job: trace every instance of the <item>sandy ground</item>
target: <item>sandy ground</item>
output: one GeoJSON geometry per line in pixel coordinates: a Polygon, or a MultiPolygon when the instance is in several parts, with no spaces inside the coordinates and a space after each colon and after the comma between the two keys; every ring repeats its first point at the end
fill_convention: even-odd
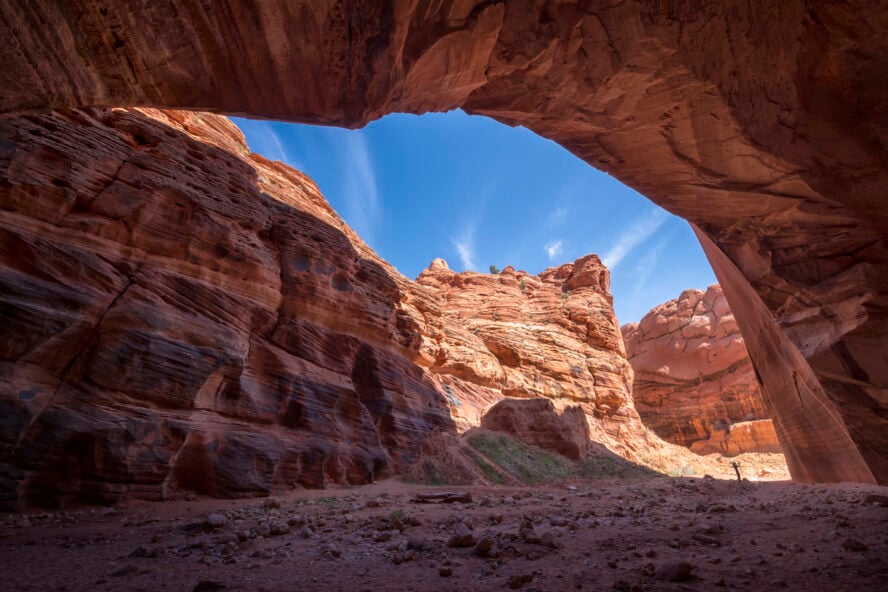
{"type": "Polygon", "coordinates": [[[143,590],[196,591],[225,590],[271,591],[592,590],[632,591],[738,589],[745,590],[888,591],[888,488],[850,484],[812,486],[783,482],[740,483],[710,479],[660,477],[640,480],[573,481],[539,488],[438,488],[410,485],[393,480],[362,488],[295,492],[274,498],[229,501],[209,499],[158,503],[130,502],[122,506],[0,516],[0,568],[2,588],[9,591],[143,590]],[[423,504],[411,501],[417,494],[456,491],[472,494],[470,503],[423,504]]]}

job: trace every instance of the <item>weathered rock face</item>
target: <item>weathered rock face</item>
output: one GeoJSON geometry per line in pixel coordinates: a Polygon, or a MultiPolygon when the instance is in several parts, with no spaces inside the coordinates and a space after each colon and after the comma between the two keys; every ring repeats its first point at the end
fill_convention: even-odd
{"type": "Polygon", "coordinates": [[[448,387],[460,392],[454,415],[461,428],[477,426],[487,408],[504,397],[545,398],[554,402],[560,410],[568,405],[581,405],[589,417],[598,418],[596,436],[621,449],[629,443],[629,433],[640,434],[641,425],[628,390],[632,370],[626,359],[609,292],[609,273],[596,255],[588,255],[571,264],[548,269],[536,277],[508,266],[500,274],[458,273],[451,271],[443,260],[436,260],[417,279],[417,283],[433,295],[445,325],[443,335],[430,335],[438,347],[432,366],[447,393],[448,387]]]}
{"type": "Polygon", "coordinates": [[[327,483],[360,483],[404,468],[430,429],[454,430],[445,401],[426,369],[415,364],[421,339],[399,304],[410,300],[409,282],[373,254],[333,212],[309,179],[290,168],[247,153],[242,135],[229,120],[211,115],[112,110],[94,110],[2,121],[0,128],[0,236],[0,462],[6,463],[3,498],[29,504],[63,502],[71,498],[106,502],[127,495],[161,498],[181,488],[222,496],[253,494],[290,486],[322,487],[327,483]]]}
{"type": "Polygon", "coordinates": [[[700,454],[720,453],[725,455],[732,456],[748,452],[778,453],[782,452],[772,421],[767,419],[732,423],[725,430],[713,430],[710,434],[709,439],[695,441],[691,446],[691,450],[700,454]]]}
{"type": "Polygon", "coordinates": [[[705,291],[687,290],[680,297],[653,308],[639,323],[624,324],[622,331],[628,356],[634,371],[633,394],[638,412],[646,426],[668,441],[688,447],[700,453],[780,452],[780,447],[772,426],[769,432],[764,423],[771,424],[744,342],[720,286],[714,284],[705,291]],[[758,420],[755,437],[745,437],[731,428],[735,423],[758,420]]]}
{"type": "Polygon", "coordinates": [[[0,64],[0,112],[10,113],[87,105],[142,105],[198,108],[352,127],[394,111],[415,113],[460,107],[512,125],[521,124],[555,141],[693,223],[734,312],[758,372],[795,479],[888,482],[888,207],[888,85],[888,13],[859,0],[840,2],[792,0],[663,3],[659,0],[544,2],[538,0],[343,4],[311,0],[227,1],[199,7],[181,0],[71,1],[0,2],[0,64]]]}
{"type": "Polygon", "coordinates": [[[128,496],[164,498],[184,489],[222,496],[263,494],[276,488],[362,482],[407,468],[430,431],[442,437],[479,424],[485,409],[505,396],[539,398],[551,409],[568,407],[585,429],[571,452],[576,458],[587,446],[590,419],[596,439],[628,455],[637,450],[642,427],[628,391],[631,374],[613,312],[607,271],[594,254],[534,276],[508,268],[501,274],[454,273],[439,259],[413,283],[376,256],[334,213],[307,176],[248,152],[239,130],[222,117],[201,113],[92,109],[0,121],[0,234],[0,403],[4,420],[0,426],[1,493],[10,505],[59,504],[70,500],[111,501],[128,496]]]}
{"type": "Polygon", "coordinates": [[[547,399],[531,399],[527,400],[505,399],[492,407],[482,418],[481,428],[510,434],[527,443],[556,452],[568,458],[579,460],[585,456],[589,447],[589,430],[585,414],[580,407],[567,407],[560,413],[556,412],[554,405],[547,399]]]}

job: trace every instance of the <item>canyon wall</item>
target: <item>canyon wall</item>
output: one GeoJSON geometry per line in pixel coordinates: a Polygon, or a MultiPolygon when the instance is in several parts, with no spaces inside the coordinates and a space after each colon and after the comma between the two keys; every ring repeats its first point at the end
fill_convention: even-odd
{"type": "Polygon", "coordinates": [[[453,428],[446,403],[425,369],[416,364],[422,341],[401,303],[410,301],[409,283],[368,249],[329,207],[310,179],[283,165],[249,154],[240,131],[227,119],[212,115],[132,110],[88,110],[0,121],[0,235],[0,403],[3,419],[0,436],[0,462],[5,463],[2,496],[25,505],[63,503],[70,500],[111,501],[127,496],[164,498],[181,489],[222,496],[262,494],[279,487],[322,487],[328,483],[364,483],[405,467],[429,430],[453,428]]]}
{"type": "Polygon", "coordinates": [[[623,181],[694,225],[742,331],[794,478],[810,481],[888,482],[888,207],[888,84],[888,9],[864,1],[784,0],[704,2],[651,0],[551,2],[542,0],[426,2],[223,1],[200,5],[183,0],[40,0],[27,3],[0,0],[0,113],[44,112],[53,107],[132,105],[210,110],[331,125],[358,126],[389,113],[439,111],[460,107],[511,125],[524,125],[623,181]]]}
{"type": "Polygon", "coordinates": [[[624,325],[622,331],[628,356],[634,370],[633,395],[638,412],[644,424],[666,440],[689,448],[698,453],[780,452],[780,446],[761,395],[757,379],[735,320],[719,285],[712,285],[705,291],[688,289],[677,298],[655,307],[638,322],[624,325]]]}
{"type": "Polygon", "coordinates": [[[642,452],[641,425],[627,387],[632,376],[612,308],[608,272],[594,254],[534,276],[508,268],[500,274],[454,273],[439,259],[413,283],[371,251],[327,204],[312,181],[294,169],[249,152],[240,131],[227,119],[211,114],[131,109],[84,109],[0,120],[0,502],[4,507],[114,501],[128,497],[165,499],[189,490],[219,496],[263,495],[276,489],[364,483],[405,470],[430,432],[452,433],[479,424],[485,408],[505,397],[546,398],[557,408],[581,407],[595,439],[628,456],[642,452]]]}

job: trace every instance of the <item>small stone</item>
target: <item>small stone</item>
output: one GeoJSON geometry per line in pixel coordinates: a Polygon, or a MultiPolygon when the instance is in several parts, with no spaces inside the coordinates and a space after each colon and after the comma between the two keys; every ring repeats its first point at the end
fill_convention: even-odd
{"type": "Polygon", "coordinates": [[[540,544],[550,548],[557,549],[559,545],[552,531],[545,531],[540,537],[540,544]]]}
{"type": "Polygon", "coordinates": [[[692,565],[686,562],[672,562],[662,564],[655,569],[654,577],[659,580],[673,582],[682,582],[691,579],[691,573],[693,569],[692,565]]]}
{"type": "Polygon", "coordinates": [[[205,525],[210,528],[217,529],[223,527],[227,524],[227,520],[225,516],[221,514],[217,513],[213,513],[208,515],[205,521],[205,525]]]}
{"type": "Polygon", "coordinates": [[[423,539],[416,537],[410,537],[407,541],[407,549],[413,551],[423,551],[429,549],[430,545],[423,539]]]}
{"type": "Polygon", "coordinates": [[[475,546],[474,553],[480,557],[488,557],[491,553],[494,546],[494,540],[490,537],[485,536],[480,539],[475,546]]]}
{"type": "Polygon", "coordinates": [[[869,494],[864,497],[863,502],[865,504],[873,504],[884,507],[888,507],[888,496],[884,495],[876,494],[869,494]]]}
{"type": "Polygon", "coordinates": [[[508,579],[507,584],[510,589],[516,589],[521,588],[524,584],[529,583],[533,581],[533,575],[529,574],[524,574],[522,575],[516,575],[512,576],[508,579]]]}
{"type": "Polygon", "coordinates": [[[138,575],[143,572],[138,566],[131,564],[126,565],[122,566],[111,573],[111,577],[122,577],[138,575]]]}
{"type": "Polygon", "coordinates": [[[263,502],[262,507],[264,509],[279,509],[281,506],[280,501],[274,498],[268,498],[263,502]]]}
{"type": "Polygon", "coordinates": [[[869,548],[864,543],[856,539],[848,538],[842,543],[842,547],[847,550],[857,552],[862,552],[867,550],[869,548]]]}
{"type": "Polygon", "coordinates": [[[290,526],[285,522],[280,521],[276,521],[269,525],[270,529],[270,534],[274,536],[281,536],[290,533],[290,526]]]}
{"type": "Polygon", "coordinates": [[[454,528],[454,533],[448,541],[448,547],[470,547],[474,545],[476,541],[474,536],[469,529],[464,523],[460,522],[454,528]]]}
{"type": "Polygon", "coordinates": [[[320,552],[321,556],[326,559],[332,559],[341,557],[341,550],[333,543],[327,543],[321,547],[320,552]]]}

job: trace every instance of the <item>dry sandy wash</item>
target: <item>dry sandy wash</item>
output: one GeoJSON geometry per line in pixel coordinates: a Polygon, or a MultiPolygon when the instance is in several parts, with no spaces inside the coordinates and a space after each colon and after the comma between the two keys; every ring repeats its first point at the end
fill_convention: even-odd
{"type": "Polygon", "coordinates": [[[888,567],[888,488],[868,485],[810,485],[658,477],[633,480],[574,481],[540,488],[459,488],[472,497],[467,503],[416,503],[416,496],[445,490],[388,481],[356,489],[299,491],[277,498],[229,501],[206,499],[162,503],[130,502],[118,508],[4,516],[0,528],[0,553],[6,590],[47,592],[85,590],[279,591],[580,590],[652,591],[657,590],[884,590],[888,567]]]}

